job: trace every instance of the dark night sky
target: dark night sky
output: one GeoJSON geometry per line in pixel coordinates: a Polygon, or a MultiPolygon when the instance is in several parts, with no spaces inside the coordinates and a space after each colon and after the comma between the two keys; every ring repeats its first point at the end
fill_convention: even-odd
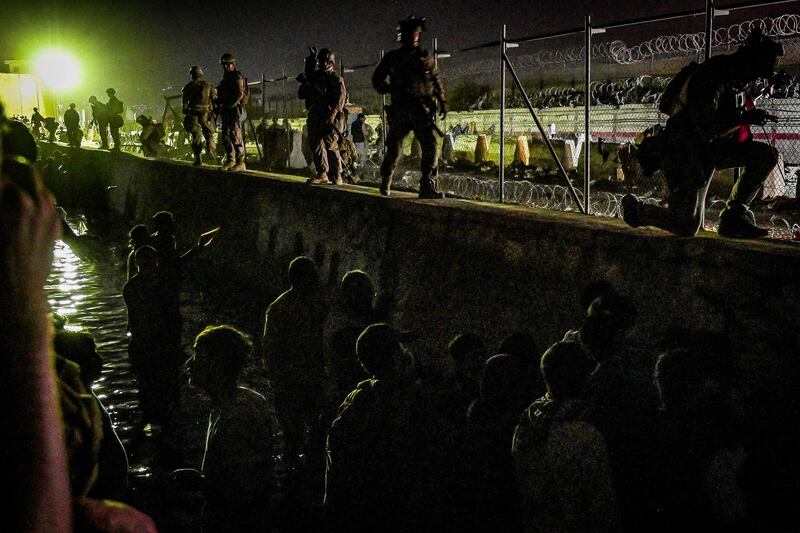
{"type": "MultiPolygon", "coordinates": [[[[3,29],[0,33],[0,58],[28,58],[44,47],[65,47],[79,58],[85,71],[81,92],[99,93],[112,84],[129,100],[152,100],[167,86],[182,86],[192,63],[204,66],[212,81],[218,78],[218,57],[229,50],[239,58],[240,68],[254,81],[264,71],[267,77],[279,76],[284,65],[291,75],[300,70],[307,45],[332,46],[340,60],[351,65],[375,61],[379,49],[394,47],[394,28],[398,20],[410,14],[425,15],[429,22],[427,37],[438,36],[442,48],[452,49],[497,39],[503,22],[507,24],[510,37],[561,30],[581,25],[587,11],[599,23],[688,9],[703,9],[704,0],[672,0],[668,2],[644,2],[640,0],[590,0],[539,1],[443,0],[433,1],[397,0],[385,3],[351,0],[294,2],[290,1],[176,2],[147,0],[103,3],[59,0],[7,0],[3,4],[3,29]]],[[[785,12],[792,6],[772,7],[772,13],[785,12]]],[[[700,20],[687,31],[695,31],[703,26],[700,20]]],[[[676,31],[674,22],[664,30],[676,31]]]]}

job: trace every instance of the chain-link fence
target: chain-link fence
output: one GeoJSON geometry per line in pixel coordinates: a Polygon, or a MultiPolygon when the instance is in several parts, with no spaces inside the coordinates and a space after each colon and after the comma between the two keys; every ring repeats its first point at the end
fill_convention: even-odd
{"type": "MultiPolygon", "coordinates": [[[[586,29],[585,25],[554,35],[541,35],[517,39],[502,39],[452,51],[443,43],[429,43],[440,64],[451,112],[440,126],[443,132],[439,187],[454,196],[495,202],[501,199],[501,175],[503,180],[502,201],[537,207],[576,211],[588,205],[594,215],[619,216],[620,197],[630,192],[645,201],[664,205],[669,201],[663,175],[645,176],[634,157],[635,147],[648,127],[665,124],[667,117],[658,111],[659,97],[672,77],[690,61],[703,62],[708,18],[703,11],[596,27],[591,33],[590,136],[586,136],[586,29]],[[508,46],[505,91],[505,109],[501,135],[501,47],[508,46]],[[541,126],[541,131],[527,106],[529,102],[541,126]],[[584,169],[587,155],[590,163],[588,172],[584,169]]],[[[751,129],[755,139],[773,145],[781,157],[754,206],[760,223],[771,222],[774,237],[791,238],[800,227],[800,206],[795,188],[800,167],[800,15],[792,13],[798,2],[783,2],[737,7],[728,18],[720,9],[714,15],[711,54],[731,54],[756,26],[785,46],[777,77],[754,84],[749,91],[757,106],[777,116],[777,122],[751,129]]],[[[250,107],[251,124],[246,127],[249,152],[257,151],[263,160],[285,161],[293,169],[311,162],[291,163],[289,153],[298,151],[299,133],[303,126],[304,106],[296,97],[295,70],[285,69],[278,77],[250,80],[255,96],[250,107]],[[255,133],[262,119],[284,133],[287,139],[278,158],[268,154],[276,148],[255,133]]],[[[371,75],[381,55],[377,50],[357,59],[339,57],[339,68],[347,83],[350,111],[367,113],[367,123],[374,129],[380,128],[383,100],[371,87],[371,75]]],[[[737,169],[716,172],[706,203],[711,214],[720,209],[730,192],[737,169]]],[[[412,139],[407,139],[397,185],[414,189],[420,174],[414,170],[419,154],[412,139]]],[[[383,150],[376,135],[368,157],[357,171],[364,182],[378,182],[377,169],[383,150]]]]}
{"type": "MultiPolygon", "coordinates": [[[[595,190],[631,192],[641,197],[652,198],[660,203],[668,201],[663,177],[659,174],[650,177],[642,175],[630,155],[631,147],[646,128],[656,125],[664,125],[667,117],[657,112],[657,104],[664,88],[673,75],[690,60],[701,60],[705,44],[705,33],[696,21],[688,18],[679,24],[684,33],[651,37],[630,48],[616,39],[612,29],[594,49],[594,62],[604,75],[591,85],[592,107],[593,168],[599,155],[605,162],[592,176],[598,180],[595,190]]],[[[800,62],[800,17],[791,13],[720,26],[714,31],[711,51],[712,55],[732,53],[755,26],[784,44],[785,52],[778,68],[782,73],[769,80],[761,80],[746,89],[758,107],[776,116],[778,120],[764,127],[754,126],[751,133],[756,140],[771,144],[779,153],[779,163],[768,178],[754,208],[761,223],[771,222],[775,237],[793,237],[792,225],[785,220],[799,221],[795,202],[786,202],[796,197],[795,189],[800,156],[800,87],[798,73],[800,62]]],[[[739,169],[717,172],[709,190],[707,205],[711,214],[716,214],[724,205],[739,169]]],[[[708,226],[713,228],[716,217],[708,216],[708,226]]]]}
{"type": "MultiPolygon", "coordinates": [[[[577,30],[553,37],[521,40],[519,47],[508,52],[509,59],[575,188],[578,201],[583,204],[585,150],[589,150],[591,186],[589,206],[594,214],[618,217],[621,195],[632,193],[645,201],[661,204],[668,202],[665,180],[662,175],[644,176],[632,154],[644,131],[653,126],[665,124],[667,117],[658,112],[657,103],[670,78],[691,60],[702,61],[705,44],[704,17],[693,14],[671,21],[670,29],[680,26],[682,33],[664,34],[665,28],[648,22],[633,28],[625,24],[626,39],[636,38],[638,44],[628,46],[613,27],[593,38],[592,59],[590,142],[586,143],[584,103],[585,33],[577,30]]],[[[800,218],[795,200],[800,151],[800,16],[776,13],[717,27],[713,33],[712,54],[731,53],[755,27],[783,43],[786,52],[779,65],[780,74],[769,80],[762,80],[747,89],[758,106],[777,117],[777,122],[751,128],[754,139],[774,145],[781,159],[767,180],[755,208],[761,222],[771,224],[774,237],[789,238],[795,234],[800,218]]],[[[514,80],[506,83],[505,164],[510,166],[504,189],[504,201],[575,211],[577,202],[553,163],[514,80]]],[[[498,91],[495,87],[500,65],[496,46],[487,53],[459,64],[445,65],[449,99],[472,111],[453,115],[447,124],[450,135],[455,137],[456,153],[474,146],[475,157],[483,140],[488,144],[487,153],[480,155],[499,165],[498,91]]],[[[442,181],[453,194],[493,201],[500,197],[499,181],[488,172],[456,173],[445,167],[442,181]]],[[[727,198],[738,169],[717,172],[706,203],[710,212],[718,211],[727,198]]]]}

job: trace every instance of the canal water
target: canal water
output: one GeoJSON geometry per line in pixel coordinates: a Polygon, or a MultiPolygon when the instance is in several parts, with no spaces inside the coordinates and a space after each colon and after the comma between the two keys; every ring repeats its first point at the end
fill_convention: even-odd
{"type": "Polygon", "coordinates": [[[130,444],[140,417],[136,383],[131,371],[127,353],[127,313],[121,293],[124,277],[112,262],[105,264],[82,260],[64,241],[56,241],[53,266],[46,288],[52,311],[67,318],[66,329],[87,330],[94,335],[98,351],[104,360],[102,376],[93,386],[94,391],[109,412],[114,425],[124,444],[130,444]]]}
{"type": "MultiPolygon", "coordinates": [[[[179,415],[184,418],[174,436],[164,436],[148,427],[142,428],[137,384],[128,359],[127,313],[121,290],[125,281],[124,261],[127,250],[119,238],[116,242],[95,243],[94,250],[101,250],[90,258],[80,256],[64,241],[56,241],[52,271],[45,287],[52,311],[67,317],[66,329],[86,330],[94,335],[98,352],[104,360],[102,375],[91,388],[107,409],[115,428],[127,450],[130,463],[131,502],[160,520],[161,524],[175,531],[195,531],[197,512],[188,515],[171,501],[161,499],[163,474],[176,467],[199,467],[205,434],[208,403],[204,396],[190,387],[184,387],[179,415]],[[179,463],[161,463],[163,447],[177,447],[179,463]]],[[[184,352],[188,358],[191,351],[191,339],[207,325],[228,323],[257,336],[265,305],[261,295],[227,286],[195,280],[182,290],[182,303],[184,352]]],[[[257,360],[245,369],[242,383],[260,392],[271,400],[270,388],[257,360]]],[[[288,474],[282,460],[282,437],[276,425],[275,473],[278,493],[284,484],[288,474]]],[[[70,217],[70,225],[80,234],[86,230],[82,218],[70,217]]],[[[201,276],[202,264],[188,270],[201,276]]],[[[95,239],[84,235],[79,238],[95,239]]],[[[267,415],[274,417],[274,410],[267,415]]]]}

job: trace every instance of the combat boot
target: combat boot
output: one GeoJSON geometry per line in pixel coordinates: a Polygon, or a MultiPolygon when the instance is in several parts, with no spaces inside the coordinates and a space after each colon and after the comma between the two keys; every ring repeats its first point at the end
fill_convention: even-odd
{"type": "Polygon", "coordinates": [[[225,171],[232,169],[236,164],[236,161],[232,158],[228,158],[222,166],[221,169],[225,171]]]}
{"type": "Polygon", "coordinates": [[[244,171],[246,170],[246,166],[244,158],[241,158],[236,161],[235,165],[230,168],[231,173],[232,172],[239,172],[244,171]]]}
{"type": "Polygon", "coordinates": [[[634,228],[642,226],[639,214],[639,201],[631,194],[626,194],[621,201],[621,205],[622,217],[625,223],[634,228]]]}
{"type": "Polygon", "coordinates": [[[769,231],[755,225],[755,218],[751,211],[742,205],[736,205],[725,208],[721,213],[718,234],[724,237],[742,239],[754,239],[768,237],[769,231]]]}
{"type": "Polygon", "coordinates": [[[194,159],[192,164],[195,166],[202,166],[202,162],[201,155],[199,152],[195,152],[197,153],[194,153],[194,159]]]}
{"type": "Polygon", "coordinates": [[[379,189],[381,195],[386,197],[390,196],[392,178],[391,180],[391,176],[382,178],[381,184],[379,189]]]}
{"type": "Polygon", "coordinates": [[[306,182],[308,184],[319,184],[328,183],[328,177],[326,172],[321,172],[318,176],[313,178],[309,178],[306,182]]]}
{"type": "Polygon", "coordinates": [[[423,177],[420,181],[419,199],[444,199],[445,197],[444,193],[437,192],[435,188],[435,182],[430,178],[423,177]]]}
{"type": "Polygon", "coordinates": [[[330,182],[336,185],[342,185],[343,183],[342,176],[339,174],[338,174],[334,176],[334,178],[330,182]]]}

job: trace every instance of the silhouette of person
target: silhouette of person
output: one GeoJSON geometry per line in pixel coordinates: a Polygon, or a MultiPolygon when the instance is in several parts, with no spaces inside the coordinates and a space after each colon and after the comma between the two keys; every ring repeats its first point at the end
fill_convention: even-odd
{"type": "Polygon", "coordinates": [[[262,395],[238,384],[240,373],[252,355],[253,347],[248,337],[230,325],[207,326],[196,338],[194,344],[194,355],[189,364],[191,383],[205,391],[213,402],[209,416],[205,448],[202,465],[203,489],[206,501],[203,511],[203,531],[225,532],[266,531],[269,521],[269,500],[273,485],[273,429],[269,415],[269,405],[262,395]]]}
{"type": "Polygon", "coordinates": [[[152,246],[143,246],[135,251],[135,262],[138,272],[127,281],[123,288],[123,295],[128,311],[128,328],[130,337],[128,350],[132,368],[138,379],[140,402],[145,422],[165,423],[178,395],[180,369],[182,364],[180,315],[176,315],[171,295],[174,290],[169,285],[173,282],[159,273],[159,254],[152,246]]]}
{"type": "Polygon", "coordinates": [[[319,288],[318,274],[313,261],[309,257],[301,256],[291,261],[288,271],[291,288],[280,295],[269,306],[266,311],[262,342],[263,357],[272,384],[277,415],[284,432],[287,460],[294,462],[305,446],[306,431],[311,428],[320,412],[323,395],[324,371],[322,336],[324,322],[327,310],[319,288]]]}
{"type": "Polygon", "coordinates": [[[623,218],[631,226],[655,226],[683,236],[694,236],[702,227],[706,210],[705,199],[715,169],[744,167],[745,171],[734,184],[725,208],[720,215],[719,235],[732,238],[764,238],[768,232],[754,224],[755,218],[748,208],[777,162],[777,153],[770,145],[752,140],[752,134],[742,139],[738,135],[741,126],[762,125],[772,117],[763,110],[754,108],[746,110],[736,100],[745,101],[737,95],[743,85],[761,78],[772,76],[779,57],[783,55],[783,47],[766,36],[756,27],[734,54],[714,56],[698,66],[686,82],[682,107],[671,116],[667,123],[663,167],[669,188],[669,207],[643,204],[630,194],[623,198],[623,218]]]}

